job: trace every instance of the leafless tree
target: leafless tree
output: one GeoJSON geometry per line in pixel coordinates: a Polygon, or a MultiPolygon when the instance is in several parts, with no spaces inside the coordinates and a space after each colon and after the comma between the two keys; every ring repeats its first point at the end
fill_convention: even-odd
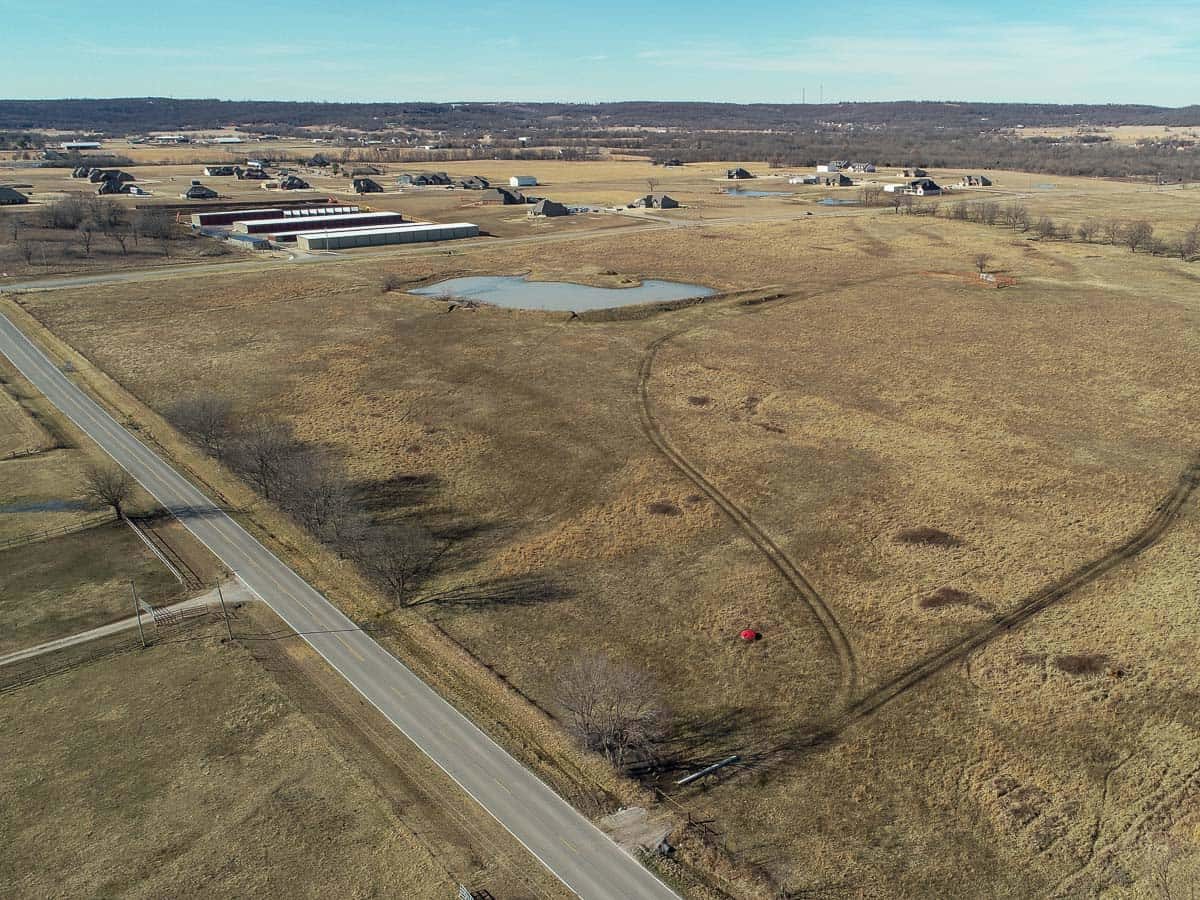
{"type": "Polygon", "coordinates": [[[87,217],[87,209],[82,199],[74,196],[69,196],[49,203],[43,209],[43,222],[45,227],[66,230],[72,230],[78,227],[87,217]]]}
{"type": "Polygon", "coordinates": [[[439,541],[425,529],[415,524],[404,525],[374,530],[355,551],[357,561],[373,580],[382,588],[397,607],[408,604],[416,590],[432,573],[449,548],[448,542],[439,541]]]}
{"type": "Polygon", "coordinates": [[[9,232],[11,240],[15,242],[18,240],[23,223],[24,225],[23,219],[18,216],[14,215],[9,218],[9,232]]]}
{"type": "Polygon", "coordinates": [[[1115,244],[1122,239],[1122,235],[1125,229],[1123,223],[1118,220],[1111,219],[1103,222],[1100,226],[1100,233],[1108,244],[1115,244]]]}
{"type": "Polygon", "coordinates": [[[1147,221],[1137,221],[1130,224],[1122,233],[1122,242],[1134,252],[1152,242],[1154,229],[1147,221]]]}
{"type": "Polygon", "coordinates": [[[1078,225],[1076,231],[1081,242],[1090,243],[1094,241],[1100,229],[1099,224],[1094,220],[1088,219],[1078,225]]]}
{"type": "Polygon", "coordinates": [[[1181,237],[1179,244],[1179,257],[1185,261],[1192,261],[1200,257],[1200,224],[1193,227],[1181,237]]]}
{"type": "Polygon", "coordinates": [[[134,483],[130,475],[122,467],[111,464],[91,464],[85,467],[80,492],[81,498],[88,502],[111,507],[118,519],[122,516],[123,507],[133,493],[134,483]]]}
{"type": "Polygon", "coordinates": [[[653,755],[654,746],[666,732],[666,715],[653,680],[646,672],[614,662],[603,654],[588,654],[577,659],[561,672],[557,698],[568,714],[568,728],[588,750],[604,754],[611,764],[620,769],[653,755]]]}
{"type": "Polygon", "coordinates": [[[31,240],[21,240],[18,245],[22,257],[26,263],[31,265],[36,250],[36,246],[31,240]]]}
{"type": "Polygon", "coordinates": [[[177,427],[194,440],[208,453],[218,458],[223,458],[236,431],[232,404],[228,399],[212,395],[198,395],[180,400],[171,407],[168,417],[177,427]]]}
{"type": "Polygon", "coordinates": [[[76,238],[85,256],[90,256],[91,247],[95,234],[95,227],[92,222],[85,220],[79,224],[76,230],[76,238]]]}
{"type": "Polygon", "coordinates": [[[250,482],[268,500],[274,499],[281,494],[289,477],[296,468],[296,461],[303,451],[302,445],[295,439],[291,426],[286,423],[264,419],[254,423],[242,433],[230,448],[229,453],[232,466],[250,482]]]}
{"type": "Polygon", "coordinates": [[[654,193],[659,183],[659,179],[655,177],[649,177],[645,180],[650,194],[654,193]]]}
{"type": "Polygon", "coordinates": [[[986,225],[993,226],[999,220],[1001,213],[1000,205],[994,201],[987,201],[979,204],[979,217],[978,221],[986,225]]]}
{"type": "Polygon", "coordinates": [[[1048,216],[1040,216],[1035,227],[1036,232],[1041,239],[1046,240],[1052,239],[1057,236],[1058,231],[1054,220],[1048,216]]]}
{"type": "Polygon", "coordinates": [[[988,253],[983,252],[976,254],[973,258],[973,263],[980,275],[985,273],[992,259],[992,255],[988,253]]]}
{"type": "Polygon", "coordinates": [[[1015,201],[1005,205],[1001,214],[1002,221],[1009,227],[1015,230],[1019,229],[1023,231],[1028,231],[1030,224],[1030,218],[1027,208],[1022,204],[1015,201]]]}

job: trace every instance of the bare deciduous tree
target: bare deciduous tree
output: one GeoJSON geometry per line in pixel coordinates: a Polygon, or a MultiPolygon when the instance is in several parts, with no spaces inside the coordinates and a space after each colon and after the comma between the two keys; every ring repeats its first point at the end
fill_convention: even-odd
{"type": "Polygon", "coordinates": [[[1197,225],[1184,234],[1179,243],[1179,252],[1180,258],[1186,261],[1193,261],[1200,256],[1200,225],[1197,225]]]}
{"type": "Polygon", "coordinates": [[[95,233],[95,226],[89,221],[85,221],[80,223],[76,230],[76,238],[82,249],[85,256],[90,256],[91,248],[95,233]]]}
{"type": "Polygon", "coordinates": [[[976,254],[973,258],[973,263],[980,275],[985,273],[992,259],[992,255],[988,253],[983,252],[976,254]]]}
{"type": "Polygon", "coordinates": [[[1131,251],[1135,252],[1151,242],[1154,230],[1152,225],[1145,221],[1138,221],[1132,223],[1122,231],[1122,241],[1131,251]]]}
{"type": "Polygon", "coordinates": [[[1076,230],[1078,236],[1081,242],[1090,243],[1094,241],[1100,229],[1099,223],[1089,219],[1079,224],[1076,230]]]}
{"type": "Polygon", "coordinates": [[[1027,231],[1029,227],[1030,221],[1028,210],[1023,204],[1017,202],[1013,202],[1005,205],[1002,211],[1001,216],[1003,223],[1009,227],[1015,230],[1019,229],[1023,231],[1027,231]]]}
{"type": "Polygon", "coordinates": [[[235,433],[232,404],[228,399],[210,395],[200,395],[181,400],[174,404],[167,416],[177,427],[194,440],[208,453],[218,458],[223,458],[235,433]]]}
{"type": "Polygon", "coordinates": [[[263,420],[254,423],[242,433],[229,451],[233,467],[252,483],[266,499],[271,500],[279,496],[296,464],[296,457],[302,453],[302,447],[293,434],[291,426],[285,423],[271,420],[263,420]]]}
{"type": "Polygon", "coordinates": [[[81,498],[88,502],[111,507],[118,518],[122,517],[123,507],[130,497],[134,487],[133,479],[125,470],[115,464],[93,464],[85,467],[80,492],[81,498]]]}
{"type": "Polygon", "coordinates": [[[614,662],[602,654],[590,654],[577,659],[561,673],[557,698],[568,714],[568,728],[588,750],[604,754],[613,765],[620,768],[652,756],[655,744],[663,737],[666,729],[666,713],[658,698],[657,688],[648,673],[614,662]]]}
{"type": "Polygon", "coordinates": [[[1041,216],[1038,220],[1035,227],[1036,232],[1041,239],[1046,240],[1052,239],[1057,236],[1057,228],[1054,220],[1047,216],[1041,216]]]}
{"type": "Polygon", "coordinates": [[[31,264],[36,250],[35,244],[29,240],[21,240],[18,245],[22,257],[27,264],[31,264]]]}
{"type": "Polygon", "coordinates": [[[1118,220],[1110,220],[1103,222],[1100,226],[1100,233],[1108,244],[1115,244],[1122,239],[1122,234],[1124,230],[1123,223],[1118,220]]]}
{"type": "Polygon", "coordinates": [[[355,556],[362,567],[379,586],[385,590],[393,603],[398,607],[407,604],[415,591],[432,573],[440,560],[449,549],[449,543],[439,541],[425,529],[413,524],[406,524],[402,526],[376,530],[356,550],[355,556]]]}

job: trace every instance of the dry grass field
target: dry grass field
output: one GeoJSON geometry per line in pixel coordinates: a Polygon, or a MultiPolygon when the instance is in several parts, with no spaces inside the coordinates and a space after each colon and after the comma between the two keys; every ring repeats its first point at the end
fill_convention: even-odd
{"type": "Polygon", "coordinates": [[[5,760],[0,789],[6,799],[0,817],[6,837],[0,875],[8,897],[194,897],[258,895],[443,898],[451,895],[455,884],[427,846],[372,783],[362,777],[318,727],[287,698],[244,649],[212,642],[187,642],[112,656],[0,696],[0,746],[5,760]]]}
{"type": "Polygon", "coordinates": [[[180,584],[128,527],[114,522],[83,531],[0,550],[0,621],[4,622],[0,635],[0,654],[18,650],[132,616],[131,580],[137,587],[139,598],[157,607],[183,597],[180,584]]]}
{"type": "MultiPolygon", "coordinates": [[[[188,389],[231,396],[245,411],[269,411],[291,420],[300,436],[338,451],[367,499],[458,537],[436,587],[550,582],[554,589],[465,604],[416,607],[536,703],[556,712],[556,678],[567,661],[595,648],[652,672],[678,724],[670,754],[682,769],[738,751],[746,761],[721,782],[681,793],[678,800],[716,819],[738,861],[791,891],[851,896],[1152,896],[1157,878],[1186,884],[1200,854],[1200,723],[1197,719],[1197,505],[1180,476],[1200,451],[1200,307],[1195,266],[1112,247],[1031,240],[1007,230],[868,210],[808,217],[589,235],[585,240],[473,247],[453,256],[350,256],[335,265],[22,295],[20,305],[156,410],[188,389]],[[520,273],[603,284],[630,278],[673,278],[756,295],[725,297],[684,309],[606,321],[486,308],[467,310],[378,288],[389,272],[415,284],[442,274],[520,273]],[[1043,587],[1119,549],[1167,505],[1175,517],[1155,544],[1063,590],[1034,615],[1019,614],[1043,587]],[[979,285],[970,261],[980,251],[1017,284],[999,291],[979,285]],[[752,645],[736,638],[749,625],[765,636],[752,645]]],[[[1128,216],[1160,209],[1127,187],[1092,181],[1044,192],[1056,212],[1128,216]]],[[[522,166],[580,196],[622,196],[646,175],[617,162],[574,168],[570,189],[550,165],[522,166]]],[[[1200,193],[1181,192],[1170,221],[1200,220],[1200,193]]],[[[795,201],[764,201],[796,214],[795,201]]]]}

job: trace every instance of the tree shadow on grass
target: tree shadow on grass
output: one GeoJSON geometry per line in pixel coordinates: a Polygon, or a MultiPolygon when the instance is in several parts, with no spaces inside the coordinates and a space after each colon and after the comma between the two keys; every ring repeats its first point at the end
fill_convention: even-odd
{"type": "Polygon", "coordinates": [[[573,589],[552,579],[540,576],[518,576],[514,577],[490,579],[456,587],[422,596],[409,603],[409,607],[424,606],[435,606],[443,608],[470,609],[527,606],[537,605],[569,599],[576,594],[573,589]]]}

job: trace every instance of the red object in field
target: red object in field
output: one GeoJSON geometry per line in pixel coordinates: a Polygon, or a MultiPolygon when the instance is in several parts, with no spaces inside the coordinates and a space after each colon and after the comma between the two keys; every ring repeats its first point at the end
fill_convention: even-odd
{"type": "Polygon", "coordinates": [[[752,629],[746,629],[740,632],[741,639],[748,642],[752,642],[759,639],[760,635],[758,632],[752,629]]]}

